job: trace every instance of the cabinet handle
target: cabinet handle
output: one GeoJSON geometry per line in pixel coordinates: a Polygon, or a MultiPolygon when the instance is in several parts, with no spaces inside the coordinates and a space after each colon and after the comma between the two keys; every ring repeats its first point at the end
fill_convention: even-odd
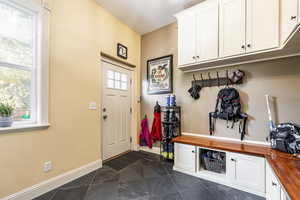
{"type": "Polygon", "coordinates": [[[297,16],[291,16],[291,20],[293,20],[297,18],[297,16]]]}
{"type": "Polygon", "coordinates": [[[236,162],[236,160],[232,158],[231,159],[232,162],[236,162]]]}
{"type": "Polygon", "coordinates": [[[244,49],[245,49],[245,45],[242,45],[241,48],[244,49]]]}
{"type": "Polygon", "coordinates": [[[277,188],[277,184],[273,182],[272,181],[272,186],[276,186],[277,188]]]}

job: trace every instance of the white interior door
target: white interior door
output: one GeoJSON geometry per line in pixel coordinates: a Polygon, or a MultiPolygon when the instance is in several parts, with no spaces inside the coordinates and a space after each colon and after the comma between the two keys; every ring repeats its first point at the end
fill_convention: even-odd
{"type": "Polygon", "coordinates": [[[220,3],[220,57],[224,57],[242,54],[246,52],[245,40],[246,30],[246,0],[221,0],[220,3]]]}
{"type": "Polygon", "coordinates": [[[103,74],[102,107],[102,130],[103,159],[105,160],[118,155],[129,150],[131,145],[130,139],[131,133],[131,97],[132,93],[131,88],[131,71],[114,65],[104,61],[102,63],[103,74]]]}

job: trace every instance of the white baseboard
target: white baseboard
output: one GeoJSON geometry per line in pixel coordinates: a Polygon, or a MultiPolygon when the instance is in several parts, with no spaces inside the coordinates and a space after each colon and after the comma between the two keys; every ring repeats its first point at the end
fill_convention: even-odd
{"type": "Polygon", "coordinates": [[[207,135],[191,133],[183,132],[182,135],[191,136],[200,137],[211,138],[215,139],[231,141],[236,142],[247,144],[247,143],[250,144],[256,144],[261,145],[270,146],[270,143],[268,142],[257,141],[251,140],[244,140],[242,141],[239,139],[225,137],[215,136],[207,135]]]}
{"type": "Polygon", "coordinates": [[[9,196],[3,198],[2,200],[31,200],[63,185],[76,179],[89,173],[102,167],[102,160],[98,160],[81,167],[67,172],[37,184],[9,196]]]}
{"type": "Polygon", "coordinates": [[[152,147],[152,149],[151,149],[148,147],[141,146],[137,149],[139,150],[152,153],[157,154],[159,155],[160,153],[160,148],[158,147],[152,147]]]}

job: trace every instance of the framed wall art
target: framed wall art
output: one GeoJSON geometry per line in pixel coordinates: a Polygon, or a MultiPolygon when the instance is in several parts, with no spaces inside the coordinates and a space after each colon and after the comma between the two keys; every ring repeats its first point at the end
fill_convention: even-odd
{"type": "Polygon", "coordinates": [[[165,94],[172,93],[173,91],[173,55],[170,55],[162,57],[153,59],[147,61],[147,70],[148,90],[148,94],[165,94]]]}
{"type": "Polygon", "coordinates": [[[119,43],[117,45],[117,56],[123,58],[123,59],[127,59],[128,57],[128,48],[125,46],[119,43]]]}

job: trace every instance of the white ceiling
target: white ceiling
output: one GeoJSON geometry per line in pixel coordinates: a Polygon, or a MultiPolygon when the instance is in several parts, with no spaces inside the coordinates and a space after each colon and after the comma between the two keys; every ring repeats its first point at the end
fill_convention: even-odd
{"type": "Polygon", "coordinates": [[[183,10],[204,0],[96,0],[101,6],[111,12],[115,16],[125,23],[138,33],[143,34],[153,31],[159,28],[171,23],[175,21],[173,15],[182,10],[183,10]]]}

